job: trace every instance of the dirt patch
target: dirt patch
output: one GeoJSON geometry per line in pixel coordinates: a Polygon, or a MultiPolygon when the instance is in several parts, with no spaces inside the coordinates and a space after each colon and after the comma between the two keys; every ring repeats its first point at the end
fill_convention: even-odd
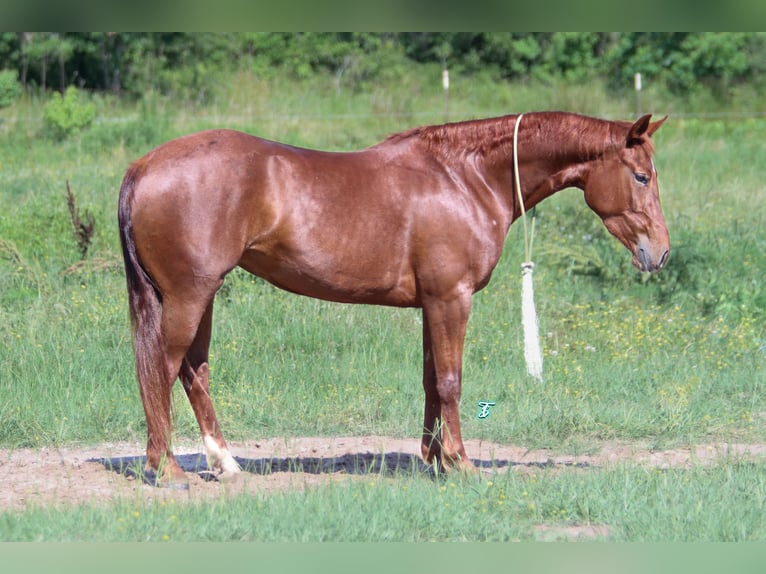
{"type": "MultiPolygon", "coordinates": [[[[176,454],[189,479],[190,487],[187,491],[157,488],[147,484],[141,474],[143,463],[143,445],[136,443],[112,443],[83,448],[0,449],[0,511],[16,510],[45,505],[69,505],[134,497],[150,500],[170,497],[190,501],[210,499],[226,494],[300,489],[334,480],[407,471],[432,472],[419,458],[420,440],[367,436],[322,438],[310,437],[231,443],[230,449],[244,470],[240,479],[230,484],[218,483],[209,471],[200,445],[192,443],[176,445],[176,454]]],[[[605,443],[593,454],[559,455],[547,450],[529,450],[523,447],[471,440],[466,442],[467,451],[482,472],[535,472],[546,469],[606,467],[626,462],[664,468],[707,464],[727,458],[761,461],[766,459],[766,446],[745,444],[711,444],[661,451],[653,451],[625,444],[605,443]]],[[[544,532],[541,537],[599,536],[604,533],[544,532]]]]}

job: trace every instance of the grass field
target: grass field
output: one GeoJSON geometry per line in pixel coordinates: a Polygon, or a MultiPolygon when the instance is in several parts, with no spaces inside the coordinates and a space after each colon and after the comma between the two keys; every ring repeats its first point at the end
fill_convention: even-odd
{"type": "Polygon", "coordinates": [[[397,475],[393,480],[372,476],[364,481],[335,481],[305,490],[221,498],[211,503],[185,503],[171,499],[150,505],[133,500],[79,507],[77,511],[35,507],[21,514],[0,514],[0,529],[4,541],[172,542],[193,540],[259,542],[393,542],[473,541],[492,542],[566,540],[562,526],[570,524],[600,526],[590,538],[614,541],[665,542],[762,540],[766,534],[763,502],[766,495],[766,475],[763,466],[731,462],[714,468],[639,472],[630,463],[605,470],[578,471],[527,476],[512,472],[489,479],[450,478],[436,481],[412,474],[397,475]]]}
{"type": "MultiPolygon", "coordinates": [[[[466,344],[463,399],[463,436],[570,452],[596,449],[602,440],[634,442],[657,448],[710,441],[765,442],[766,291],[761,277],[766,266],[766,194],[762,176],[766,119],[673,118],[674,102],[661,102],[671,117],[655,138],[663,204],[673,247],[668,267],[658,276],[643,276],[631,267],[629,253],[608,234],[576,190],[565,190],[537,209],[535,290],[544,348],[545,382],[540,384],[525,376],[520,321],[521,225],[511,228],[504,255],[488,287],[476,296],[466,344]],[[489,421],[476,420],[474,407],[480,399],[497,402],[489,421]]],[[[365,147],[400,129],[444,121],[442,94],[426,73],[369,93],[337,93],[330,79],[260,81],[243,73],[207,108],[199,110],[153,98],[136,107],[98,98],[97,123],[77,137],[59,143],[44,137],[40,101],[24,101],[0,114],[0,445],[13,448],[145,440],[145,425],[135,380],[116,222],[117,189],[128,162],[170,137],[208,127],[232,127],[297,145],[340,150],[365,147]],[[85,258],[81,258],[66,202],[67,181],[81,215],[92,214],[96,229],[85,258]]],[[[214,506],[172,509],[173,515],[218,517],[203,530],[168,526],[170,509],[118,506],[109,511],[88,507],[69,512],[42,509],[0,516],[0,540],[68,539],[101,540],[185,539],[238,540],[522,540],[532,524],[597,522],[613,524],[608,538],[622,540],[763,540],[763,467],[724,461],[717,467],[653,475],[629,464],[617,469],[544,477],[535,484],[511,475],[494,484],[450,479],[444,483],[407,476],[370,485],[338,484],[309,491],[229,501],[225,511],[214,506]],[[298,528],[305,507],[329,517],[327,523],[298,528]],[[113,517],[140,513],[138,528],[121,530],[113,517]],[[272,522],[256,525],[246,519],[256,511],[272,522]],[[535,497],[532,509],[521,493],[535,497]]],[[[212,393],[227,439],[355,433],[418,437],[422,420],[420,317],[417,311],[330,304],[289,295],[236,271],[218,295],[212,352],[212,393]]],[[[632,118],[631,102],[614,101],[595,87],[515,87],[456,79],[450,101],[450,120],[540,109],[563,109],[609,117],[632,118]]],[[[177,388],[177,434],[194,439],[199,432],[183,395],[177,388]]]]}

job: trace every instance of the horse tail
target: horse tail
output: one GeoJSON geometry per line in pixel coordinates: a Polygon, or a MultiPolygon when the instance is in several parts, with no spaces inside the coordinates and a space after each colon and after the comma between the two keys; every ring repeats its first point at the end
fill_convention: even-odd
{"type": "MultiPolygon", "coordinates": [[[[162,296],[157,287],[143,266],[137,254],[133,230],[132,211],[135,188],[143,172],[139,163],[131,166],[124,177],[119,194],[118,219],[120,237],[127,281],[128,299],[135,357],[136,371],[142,400],[147,418],[158,416],[165,417],[166,410],[163,398],[163,387],[168,384],[164,354],[164,341],[161,328],[162,306],[162,296]]],[[[152,428],[151,421],[147,420],[152,428]]]]}

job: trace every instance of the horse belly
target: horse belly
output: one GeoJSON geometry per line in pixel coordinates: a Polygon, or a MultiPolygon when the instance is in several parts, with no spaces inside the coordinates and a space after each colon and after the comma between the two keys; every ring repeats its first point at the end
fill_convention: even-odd
{"type": "Polygon", "coordinates": [[[379,261],[343,259],[331,254],[314,253],[310,255],[305,253],[298,254],[276,247],[266,251],[254,246],[247,250],[240,261],[239,266],[280,288],[297,294],[335,302],[372,304],[405,307],[417,305],[414,275],[405,264],[379,261]]]}

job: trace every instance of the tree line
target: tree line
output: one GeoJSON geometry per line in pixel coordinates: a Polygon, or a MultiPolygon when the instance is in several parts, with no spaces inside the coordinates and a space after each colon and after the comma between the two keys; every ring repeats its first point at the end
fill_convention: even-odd
{"type": "Polygon", "coordinates": [[[0,32],[0,70],[15,71],[22,90],[42,92],[61,91],[70,86],[135,98],[150,90],[172,95],[202,98],[220,74],[245,66],[254,66],[259,73],[287,72],[299,78],[317,72],[333,73],[338,81],[355,88],[368,82],[390,79],[413,62],[437,64],[468,73],[490,73],[501,79],[524,81],[563,80],[582,83],[600,77],[614,90],[632,89],[634,73],[640,72],[645,80],[659,83],[678,96],[704,89],[723,99],[730,88],[746,83],[761,82],[766,61],[766,33],[686,32],[555,32],[535,33],[465,32],[327,33],[244,33],[0,32]]]}

